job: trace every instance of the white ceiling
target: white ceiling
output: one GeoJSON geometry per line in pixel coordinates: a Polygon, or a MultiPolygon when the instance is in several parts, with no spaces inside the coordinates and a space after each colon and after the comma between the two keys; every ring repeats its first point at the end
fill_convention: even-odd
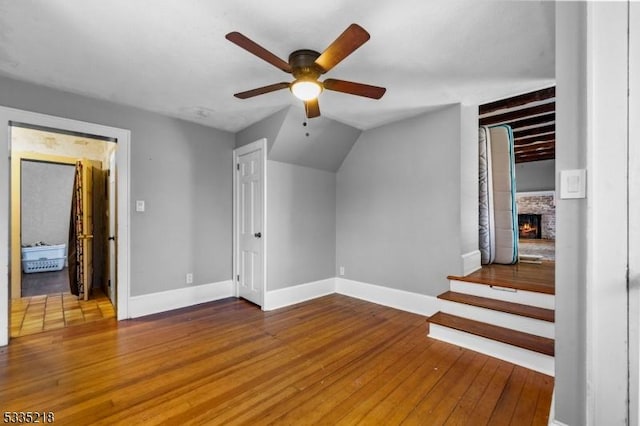
{"type": "Polygon", "coordinates": [[[429,0],[335,0],[313,1],[287,0],[106,0],[0,0],[0,74],[76,93],[138,107],[234,132],[242,129],[287,106],[302,105],[286,89],[243,101],[232,97],[234,93],[282,81],[290,81],[292,77],[224,39],[228,32],[239,31],[286,61],[290,52],[304,47],[322,52],[349,24],[356,22],[369,32],[372,39],[324,76],[387,87],[387,94],[379,101],[327,91],[319,97],[322,115],[364,130],[455,102],[481,103],[548,86],[554,80],[555,4],[549,1],[429,0]]]}

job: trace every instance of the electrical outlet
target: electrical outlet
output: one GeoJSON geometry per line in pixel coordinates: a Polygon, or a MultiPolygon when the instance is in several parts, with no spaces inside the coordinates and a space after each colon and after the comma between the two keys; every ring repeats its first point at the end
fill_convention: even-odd
{"type": "Polygon", "coordinates": [[[345,268],[344,266],[340,266],[339,270],[339,274],[340,276],[344,276],[345,274],[345,268]]]}
{"type": "Polygon", "coordinates": [[[187,273],[186,276],[186,284],[192,284],[193,282],[193,273],[187,273]]]}

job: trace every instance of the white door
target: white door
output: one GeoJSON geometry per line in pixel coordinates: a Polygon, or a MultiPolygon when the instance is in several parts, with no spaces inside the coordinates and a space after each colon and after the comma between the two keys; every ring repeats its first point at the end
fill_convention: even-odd
{"type": "Polygon", "coordinates": [[[262,307],[265,282],[265,273],[264,198],[264,180],[265,166],[264,151],[264,139],[237,149],[235,153],[235,195],[234,193],[236,227],[235,276],[238,288],[238,295],[262,307]]]}
{"type": "Polygon", "coordinates": [[[108,295],[114,307],[116,306],[116,290],[117,286],[116,265],[117,256],[116,247],[116,234],[117,230],[116,215],[116,155],[115,150],[111,152],[109,159],[109,166],[107,192],[107,217],[108,239],[107,262],[106,268],[108,275],[107,281],[108,285],[108,295]]]}

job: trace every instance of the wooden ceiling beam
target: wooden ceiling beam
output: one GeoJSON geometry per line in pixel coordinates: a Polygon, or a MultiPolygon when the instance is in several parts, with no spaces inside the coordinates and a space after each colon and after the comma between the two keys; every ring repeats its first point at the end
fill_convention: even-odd
{"type": "Polygon", "coordinates": [[[555,152],[555,148],[553,146],[551,147],[547,147],[543,149],[532,150],[515,152],[516,157],[517,156],[527,156],[539,154],[544,154],[552,152],[555,152]]]}
{"type": "Polygon", "coordinates": [[[514,151],[516,163],[521,163],[551,159],[555,159],[555,86],[479,106],[479,125],[493,125],[504,124],[512,127],[514,138],[514,151]]]}
{"type": "Polygon", "coordinates": [[[514,149],[515,151],[532,150],[543,148],[554,147],[555,145],[555,141],[551,140],[553,141],[541,142],[536,142],[528,144],[522,145],[515,145],[514,149]]]}
{"type": "Polygon", "coordinates": [[[519,150],[515,151],[515,155],[518,156],[529,155],[546,153],[555,151],[555,147],[553,146],[548,146],[543,148],[533,149],[519,150]]]}
{"type": "Polygon", "coordinates": [[[523,138],[515,138],[513,143],[517,146],[527,145],[533,143],[540,142],[555,141],[555,133],[547,133],[549,134],[544,134],[523,138]]]}
{"type": "Polygon", "coordinates": [[[529,103],[540,101],[552,98],[555,98],[555,87],[550,87],[548,88],[532,92],[506,99],[484,104],[479,107],[479,114],[482,115],[502,109],[511,108],[529,103]]]}
{"type": "Polygon", "coordinates": [[[549,103],[521,109],[504,113],[480,118],[480,125],[490,125],[503,123],[530,117],[551,112],[555,112],[555,102],[549,102],[549,103]]]}
{"type": "Polygon", "coordinates": [[[514,131],[514,138],[519,139],[524,137],[548,133],[555,132],[555,124],[548,125],[535,127],[522,130],[514,131]]]}
{"type": "Polygon", "coordinates": [[[555,150],[553,152],[530,154],[515,157],[515,163],[520,163],[538,161],[546,160],[555,159],[555,150]]]}
{"type": "Polygon", "coordinates": [[[547,125],[551,124],[555,122],[555,113],[549,113],[547,114],[541,115],[533,117],[520,120],[513,121],[505,124],[509,125],[514,131],[521,128],[525,127],[541,125],[547,125]]]}

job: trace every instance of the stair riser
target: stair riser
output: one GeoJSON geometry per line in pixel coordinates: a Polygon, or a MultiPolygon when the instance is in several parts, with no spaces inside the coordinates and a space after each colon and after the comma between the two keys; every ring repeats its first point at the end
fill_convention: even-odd
{"type": "Polygon", "coordinates": [[[550,376],[554,376],[554,359],[553,357],[482,337],[431,323],[430,328],[429,337],[437,339],[473,350],[482,353],[546,374],[550,376]]]}
{"type": "Polygon", "coordinates": [[[456,292],[510,302],[550,309],[555,309],[555,296],[547,294],[533,292],[521,290],[508,291],[493,288],[489,285],[472,283],[454,280],[450,280],[450,290],[456,292]]]}
{"type": "Polygon", "coordinates": [[[493,310],[454,302],[446,300],[440,300],[441,304],[441,311],[454,315],[511,329],[552,339],[555,337],[555,328],[554,323],[493,310]]]}

